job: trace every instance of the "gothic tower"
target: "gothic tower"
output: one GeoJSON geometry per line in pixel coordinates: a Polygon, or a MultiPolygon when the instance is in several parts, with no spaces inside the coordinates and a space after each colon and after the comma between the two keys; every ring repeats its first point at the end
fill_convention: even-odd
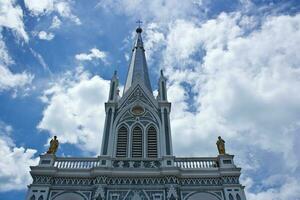
{"type": "Polygon", "coordinates": [[[245,200],[244,187],[240,184],[239,179],[241,169],[234,164],[233,156],[225,153],[224,141],[220,138],[218,142],[219,155],[215,157],[177,157],[173,155],[170,121],[171,104],[167,97],[166,79],[161,70],[158,82],[158,95],[154,97],[149,77],[142,36],[142,30],[139,26],[136,30],[136,37],[133,47],[122,98],[119,94],[117,71],[111,79],[109,93],[105,108],[106,115],[100,155],[96,157],[59,157],[55,156],[56,148],[50,146],[48,152],[40,156],[40,160],[38,166],[32,166],[30,171],[33,181],[28,187],[27,200],[163,200],[245,200]]]}
{"type": "Polygon", "coordinates": [[[103,137],[101,155],[116,158],[159,158],[172,155],[172,147],[169,116],[171,104],[167,101],[166,80],[162,72],[158,84],[158,98],[154,97],[148,73],[148,69],[145,55],[145,51],[141,35],[142,29],[137,27],[136,34],[136,39],[133,48],[122,98],[119,96],[118,79],[115,72],[110,84],[110,91],[108,100],[105,106],[106,114],[105,127],[103,137]]]}

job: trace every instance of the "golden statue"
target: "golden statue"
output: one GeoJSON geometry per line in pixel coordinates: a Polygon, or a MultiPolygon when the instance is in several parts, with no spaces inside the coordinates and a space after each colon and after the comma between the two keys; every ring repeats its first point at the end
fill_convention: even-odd
{"type": "Polygon", "coordinates": [[[57,136],[54,136],[54,139],[51,139],[50,144],[50,146],[47,152],[47,154],[55,154],[57,150],[59,145],[59,141],[57,140],[57,136]]]}
{"type": "Polygon", "coordinates": [[[217,140],[216,144],[220,155],[222,155],[226,154],[225,149],[225,142],[221,137],[220,135],[218,138],[218,142],[217,140]]]}

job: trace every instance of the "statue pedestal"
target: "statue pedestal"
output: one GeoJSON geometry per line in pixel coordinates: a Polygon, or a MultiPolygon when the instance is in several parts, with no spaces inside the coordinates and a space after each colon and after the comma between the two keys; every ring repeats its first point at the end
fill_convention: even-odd
{"type": "Polygon", "coordinates": [[[45,167],[49,167],[54,166],[54,164],[56,157],[54,154],[46,154],[48,153],[40,155],[40,159],[39,164],[38,166],[45,167]]]}
{"type": "Polygon", "coordinates": [[[174,164],[175,156],[163,156],[162,159],[163,159],[162,162],[162,166],[165,167],[174,167],[174,164]]]}
{"type": "Polygon", "coordinates": [[[234,155],[225,154],[221,154],[217,156],[218,160],[219,166],[221,168],[236,168],[236,166],[235,166],[233,158],[234,158],[234,155]]]}
{"type": "Polygon", "coordinates": [[[101,155],[103,156],[98,156],[99,161],[100,163],[100,167],[112,167],[112,161],[110,156],[101,155]]]}

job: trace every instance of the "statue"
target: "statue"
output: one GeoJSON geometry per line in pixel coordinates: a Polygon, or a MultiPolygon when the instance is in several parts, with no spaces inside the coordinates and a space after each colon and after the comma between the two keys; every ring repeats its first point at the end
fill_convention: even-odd
{"type": "Polygon", "coordinates": [[[54,136],[54,139],[51,139],[50,144],[50,146],[47,152],[47,154],[55,154],[57,150],[59,145],[59,141],[57,140],[57,136],[54,136]]]}
{"type": "Polygon", "coordinates": [[[216,144],[220,155],[222,155],[226,154],[225,149],[225,142],[221,137],[220,135],[218,138],[218,142],[217,140],[216,144]]]}

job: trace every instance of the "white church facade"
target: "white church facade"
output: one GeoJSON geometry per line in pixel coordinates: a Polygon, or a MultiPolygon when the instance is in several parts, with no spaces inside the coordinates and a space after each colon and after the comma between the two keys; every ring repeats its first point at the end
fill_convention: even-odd
{"type": "Polygon", "coordinates": [[[241,169],[234,164],[233,155],[222,153],[215,157],[176,157],[173,153],[170,120],[171,104],[167,99],[166,79],[161,71],[158,83],[158,96],[154,97],[148,74],[148,70],[142,38],[142,30],[139,26],[136,31],[136,38],[133,48],[123,95],[119,95],[117,74],[115,73],[111,80],[108,100],[105,104],[106,118],[102,141],[101,152],[98,157],[58,157],[53,153],[49,152],[40,156],[40,160],[38,166],[32,166],[30,171],[33,181],[28,187],[27,200],[246,200],[244,188],[239,181],[241,169]]]}

